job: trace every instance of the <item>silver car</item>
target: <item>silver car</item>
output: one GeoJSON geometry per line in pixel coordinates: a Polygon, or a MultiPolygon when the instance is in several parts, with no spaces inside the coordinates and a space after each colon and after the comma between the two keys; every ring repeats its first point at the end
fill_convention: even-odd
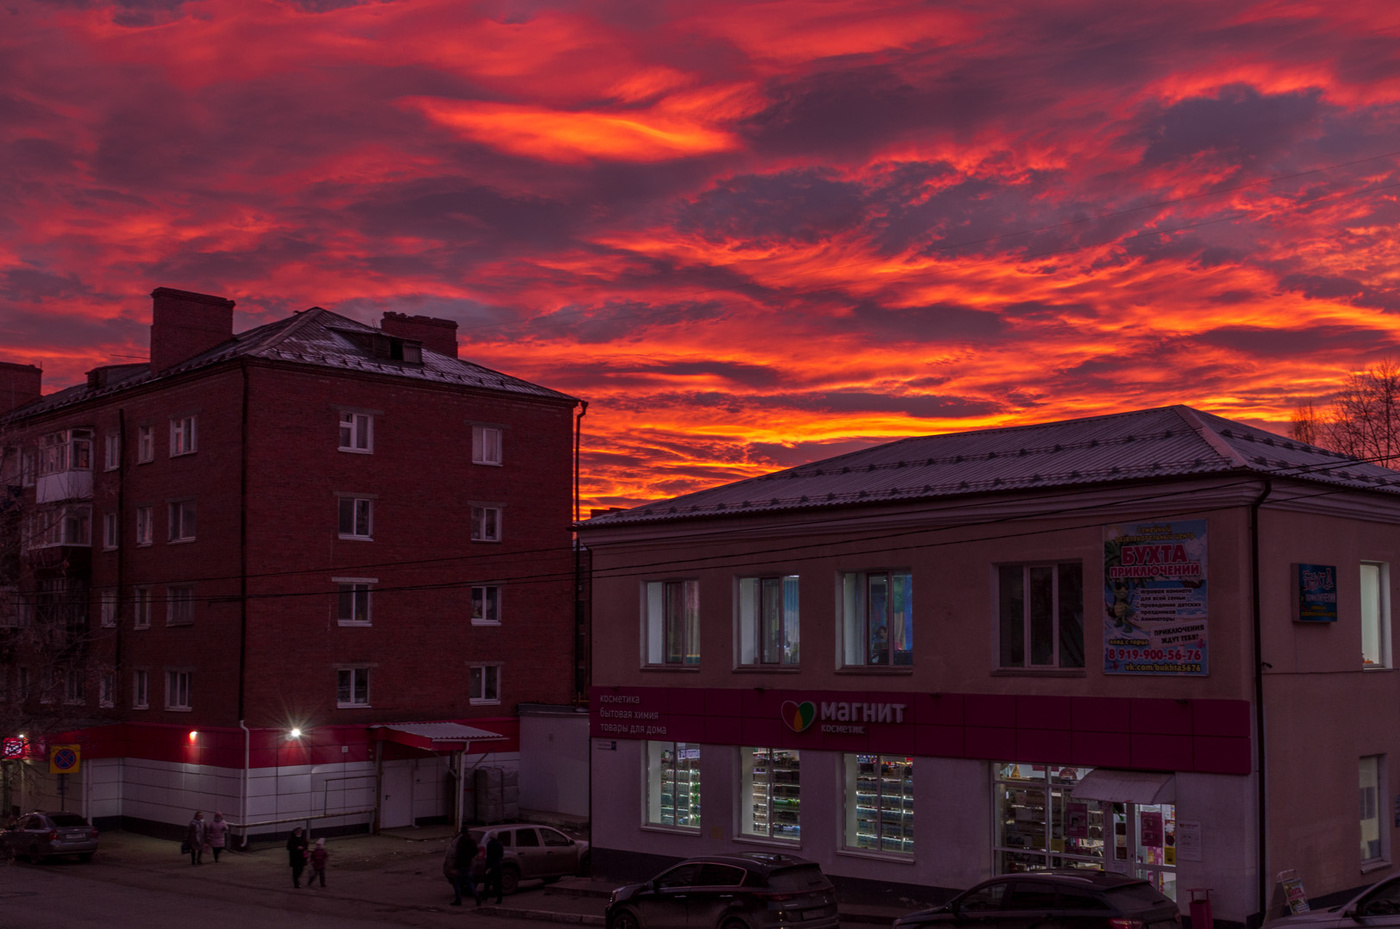
{"type": "Polygon", "coordinates": [[[1269,921],[1265,929],[1360,929],[1364,927],[1400,927],[1400,876],[1393,876],[1371,886],[1346,903],[1338,906],[1286,916],[1269,921]]]}
{"type": "Polygon", "coordinates": [[[503,846],[502,890],[504,894],[514,894],[521,880],[541,879],[549,883],[561,877],[586,874],[590,865],[589,842],[574,839],[557,829],[547,826],[520,824],[473,828],[469,831],[479,850],[474,873],[478,881],[483,880],[485,847],[490,836],[495,835],[503,846]]]}
{"type": "Polygon", "coordinates": [[[90,825],[82,816],[69,812],[35,811],[21,817],[16,828],[0,832],[0,840],[13,855],[26,857],[36,864],[53,857],[73,855],[85,862],[91,860],[98,847],[98,830],[90,825]]]}

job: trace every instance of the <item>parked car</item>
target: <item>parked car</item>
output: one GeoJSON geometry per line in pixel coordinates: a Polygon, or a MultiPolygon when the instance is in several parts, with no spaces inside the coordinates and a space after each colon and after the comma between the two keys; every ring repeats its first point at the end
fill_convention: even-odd
{"type": "Polygon", "coordinates": [[[98,847],[98,831],[81,816],[70,812],[35,811],[22,816],[17,827],[0,832],[0,840],[12,855],[26,857],[36,864],[53,857],[74,855],[84,862],[91,860],[98,847]]]}
{"type": "Polygon", "coordinates": [[[1372,885],[1342,905],[1281,917],[1267,922],[1268,929],[1321,929],[1371,927],[1400,926],[1400,876],[1388,878],[1372,885]]]}
{"type": "Polygon", "coordinates": [[[606,910],[607,929],[712,929],[836,929],[838,923],[837,902],[834,887],[815,862],[779,853],[753,852],[690,858],[662,872],[652,880],[615,889],[606,910]]]}
{"type": "Polygon", "coordinates": [[[1060,929],[1179,929],[1180,915],[1177,904],[1155,889],[1148,881],[1120,874],[1080,869],[1060,869],[1006,875],[981,882],[942,906],[909,913],[895,920],[895,929],[918,929],[956,925],[961,929],[1029,929],[1033,926],[1060,929]]]}
{"type": "Polygon", "coordinates": [[[498,837],[503,847],[502,891],[505,895],[515,893],[521,880],[540,879],[550,883],[561,877],[587,874],[590,866],[589,842],[574,839],[550,826],[518,824],[475,828],[468,830],[479,849],[474,875],[479,882],[484,878],[484,859],[486,843],[491,835],[498,837]]]}

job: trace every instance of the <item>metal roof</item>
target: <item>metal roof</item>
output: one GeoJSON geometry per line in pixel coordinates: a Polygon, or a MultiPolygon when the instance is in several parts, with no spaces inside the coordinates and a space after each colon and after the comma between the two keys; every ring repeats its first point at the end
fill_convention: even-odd
{"type": "Polygon", "coordinates": [[[1400,472],[1179,405],[1050,423],[909,438],[782,471],[612,513],[601,514],[580,524],[585,529],[690,518],[903,502],[968,495],[1243,472],[1308,481],[1366,491],[1400,495],[1400,472]]]}
{"type": "Polygon", "coordinates": [[[423,349],[421,365],[403,363],[375,357],[371,350],[354,337],[363,334],[385,335],[381,330],[319,307],[315,307],[281,320],[238,333],[224,343],[155,375],[146,364],[110,366],[105,385],[96,388],[82,384],[52,393],[1,416],[0,421],[28,417],[237,358],[253,358],[348,371],[355,371],[486,390],[577,402],[570,396],[493,370],[474,363],[423,349]]]}

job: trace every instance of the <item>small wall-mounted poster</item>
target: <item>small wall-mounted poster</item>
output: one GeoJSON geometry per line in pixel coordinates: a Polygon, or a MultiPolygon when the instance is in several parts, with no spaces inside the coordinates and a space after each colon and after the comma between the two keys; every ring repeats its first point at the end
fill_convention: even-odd
{"type": "Polygon", "coordinates": [[[1301,622],[1337,622],[1337,568],[1330,565],[1294,564],[1294,620],[1301,622]]]}

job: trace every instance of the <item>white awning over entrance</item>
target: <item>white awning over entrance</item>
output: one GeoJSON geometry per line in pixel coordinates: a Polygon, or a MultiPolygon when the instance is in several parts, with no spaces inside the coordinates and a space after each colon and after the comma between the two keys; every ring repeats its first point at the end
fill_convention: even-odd
{"type": "Polygon", "coordinates": [[[1075,800],[1094,800],[1148,804],[1175,803],[1175,777],[1173,773],[1129,771],[1100,768],[1095,768],[1079,781],[1072,791],[1075,800]]]}

